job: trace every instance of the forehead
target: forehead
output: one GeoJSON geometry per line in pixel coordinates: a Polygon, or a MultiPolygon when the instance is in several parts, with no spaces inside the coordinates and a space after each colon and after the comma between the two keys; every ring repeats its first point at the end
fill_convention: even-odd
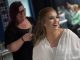
{"type": "Polygon", "coordinates": [[[19,11],[23,10],[24,8],[25,7],[21,6],[19,7],[19,11]]]}
{"type": "Polygon", "coordinates": [[[46,16],[57,16],[57,12],[55,11],[51,11],[47,13],[46,12],[46,16]]]}

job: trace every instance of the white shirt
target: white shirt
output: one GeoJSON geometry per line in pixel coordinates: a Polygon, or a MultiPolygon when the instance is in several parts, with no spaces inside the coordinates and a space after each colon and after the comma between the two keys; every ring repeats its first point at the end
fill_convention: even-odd
{"type": "Polygon", "coordinates": [[[33,60],[80,60],[80,40],[77,36],[77,35],[72,32],[72,31],[68,29],[64,29],[63,33],[60,39],[59,38],[58,46],[56,47],[51,47],[50,44],[46,38],[44,38],[43,41],[42,39],[40,43],[33,48],[33,60]]]}

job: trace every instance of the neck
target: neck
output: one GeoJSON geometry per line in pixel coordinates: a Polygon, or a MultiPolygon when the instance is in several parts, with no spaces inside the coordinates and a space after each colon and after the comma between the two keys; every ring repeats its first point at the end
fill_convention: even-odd
{"type": "Polygon", "coordinates": [[[49,34],[52,35],[56,35],[59,31],[60,33],[61,28],[57,28],[59,29],[47,29],[47,35],[49,34]]]}
{"type": "Polygon", "coordinates": [[[48,30],[47,33],[46,37],[48,40],[51,46],[51,47],[56,46],[57,46],[59,39],[61,35],[62,29],[60,28],[56,30],[48,30]]]}
{"type": "Polygon", "coordinates": [[[21,28],[22,29],[27,29],[31,27],[32,26],[28,20],[29,19],[24,19],[22,22],[17,25],[17,27],[21,28]]]}

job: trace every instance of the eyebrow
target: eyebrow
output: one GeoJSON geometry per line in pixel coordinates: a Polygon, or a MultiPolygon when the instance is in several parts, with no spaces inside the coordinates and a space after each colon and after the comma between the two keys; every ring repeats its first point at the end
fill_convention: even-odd
{"type": "Polygon", "coordinates": [[[59,15],[55,16],[47,16],[50,17],[59,17],[59,15]]]}

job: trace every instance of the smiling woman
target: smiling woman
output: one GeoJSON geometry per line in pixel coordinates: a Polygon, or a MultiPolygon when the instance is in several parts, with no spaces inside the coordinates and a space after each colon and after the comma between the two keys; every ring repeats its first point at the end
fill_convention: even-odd
{"type": "Polygon", "coordinates": [[[40,10],[37,21],[34,31],[34,39],[35,45],[33,49],[33,60],[80,60],[80,40],[78,36],[70,30],[69,29],[65,29],[61,28],[59,22],[60,22],[60,18],[59,18],[56,10],[51,7],[45,7],[47,8],[42,8],[44,9],[40,10]]]}

